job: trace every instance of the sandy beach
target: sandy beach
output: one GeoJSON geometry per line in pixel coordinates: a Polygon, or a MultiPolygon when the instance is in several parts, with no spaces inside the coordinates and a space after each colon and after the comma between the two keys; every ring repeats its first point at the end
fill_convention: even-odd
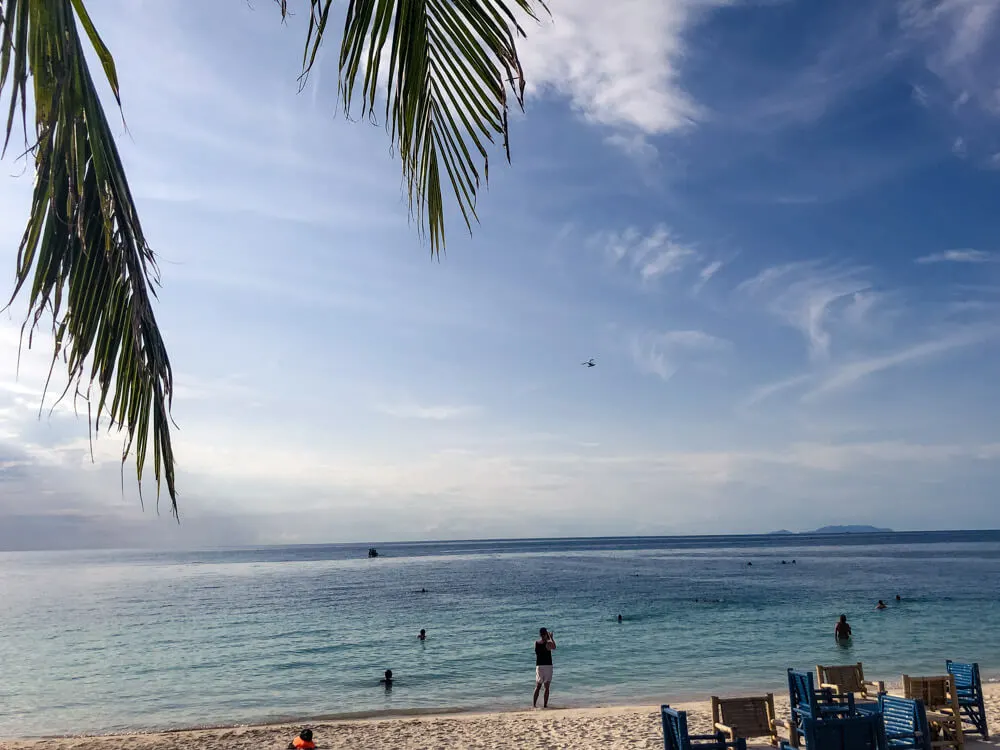
{"type": "MultiPolygon", "coordinates": [[[[360,748],[371,750],[453,750],[457,748],[541,750],[663,748],[657,705],[538,710],[487,714],[479,713],[312,722],[318,750],[344,750],[360,748]]],[[[302,725],[274,725],[119,735],[0,741],[2,750],[85,750],[178,750],[195,747],[206,750],[283,750],[302,725]]],[[[709,700],[671,704],[688,712],[691,733],[708,732],[711,724],[709,700]]],[[[1000,684],[985,685],[990,728],[1000,734],[1000,684]]],[[[778,717],[788,715],[787,696],[775,696],[778,717]]],[[[967,748],[996,747],[993,743],[970,740],[967,748]]],[[[765,741],[750,742],[753,747],[770,747],[765,741]]]]}

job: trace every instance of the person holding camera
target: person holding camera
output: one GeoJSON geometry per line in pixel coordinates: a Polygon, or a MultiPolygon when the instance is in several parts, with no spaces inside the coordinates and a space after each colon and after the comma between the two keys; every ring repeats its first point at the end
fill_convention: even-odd
{"type": "Polygon", "coordinates": [[[542,627],[539,632],[540,637],[535,643],[536,669],[536,685],[533,698],[533,707],[537,707],[537,699],[544,686],[543,708],[547,708],[553,671],[552,651],[556,650],[556,644],[553,633],[542,627]]]}

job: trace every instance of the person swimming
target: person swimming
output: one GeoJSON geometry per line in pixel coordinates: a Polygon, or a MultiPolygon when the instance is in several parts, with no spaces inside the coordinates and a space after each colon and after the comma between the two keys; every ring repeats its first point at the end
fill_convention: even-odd
{"type": "Polygon", "coordinates": [[[623,618],[622,614],[618,614],[617,618],[617,622],[620,623],[622,623],[623,622],[623,618]]]}
{"type": "Polygon", "coordinates": [[[391,690],[393,685],[393,674],[391,669],[387,669],[384,673],[384,678],[380,680],[380,684],[384,686],[387,692],[391,690]]]}
{"type": "Polygon", "coordinates": [[[835,640],[842,643],[850,640],[852,636],[851,626],[848,624],[846,615],[842,614],[840,617],[838,622],[835,627],[835,640]]]}
{"type": "Polygon", "coordinates": [[[901,602],[901,597],[898,593],[895,597],[896,602],[901,602]]]}
{"type": "Polygon", "coordinates": [[[887,608],[887,606],[883,600],[878,600],[878,602],[875,608],[877,610],[883,610],[887,608]]]}
{"type": "Polygon", "coordinates": [[[308,728],[304,728],[299,734],[288,746],[288,750],[315,750],[315,744],[313,741],[313,735],[312,730],[308,728]]]}
{"type": "Polygon", "coordinates": [[[421,629],[418,634],[417,638],[422,641],[426,640],[426,633],[425,629],[421,629]]]}

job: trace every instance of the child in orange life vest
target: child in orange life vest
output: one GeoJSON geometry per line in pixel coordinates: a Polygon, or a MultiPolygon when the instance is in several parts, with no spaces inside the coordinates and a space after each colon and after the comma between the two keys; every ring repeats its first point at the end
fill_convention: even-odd
{"type": "Polygon", "coordinates": [[[313,740],[313,734],[311,729],[306,728],[302,730],[298,736],[288,746],[288,750],[315,750],[316,746],[313,740]]]}

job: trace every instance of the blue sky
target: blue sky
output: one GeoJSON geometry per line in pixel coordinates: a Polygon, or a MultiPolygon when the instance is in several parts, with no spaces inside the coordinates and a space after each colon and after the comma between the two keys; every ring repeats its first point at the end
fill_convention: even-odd
{"type": "MultiPolygon", "coordinates": [[[[15,368],[22,307],[0,318],[0,546],[133,545],[158,546],[508,536],[756,532],[841,522],[919,529],[1000,527],[994,489],[1000,474],[997,380],[1000,333],[1000,231],[995,217],[1000,185],[1000,7],[990,0],[875,0],[865,3],[756,2],[551,0],[552,18],[529,28],[522,50],[529,89],[526,114],[512,118],[512,167],[496,152],[472,237],[451,217],[447,254],[435,262],[409,222],[398,169],[383,128],[349,120],[335,110],[336,38],[330,38],[305,92],[296,93],[305,13],[282,26],[271,3],[217,2],[193,10],[176,2],[93,0],[91,13],[117,59],[128,126],[120,141],[148,236],[160,257],[163,285],[157,310],[178,380],[174,410],[182,525],[140,503],[128,472],[121,492],[118,437],[100,436],[91,462],[86,426],[66,405],[37,418],[48,353],[43,336],[15,368]]],[[[9,157],[0,187],[0,266],[12,269],[32,178],[9,157]]]]}

